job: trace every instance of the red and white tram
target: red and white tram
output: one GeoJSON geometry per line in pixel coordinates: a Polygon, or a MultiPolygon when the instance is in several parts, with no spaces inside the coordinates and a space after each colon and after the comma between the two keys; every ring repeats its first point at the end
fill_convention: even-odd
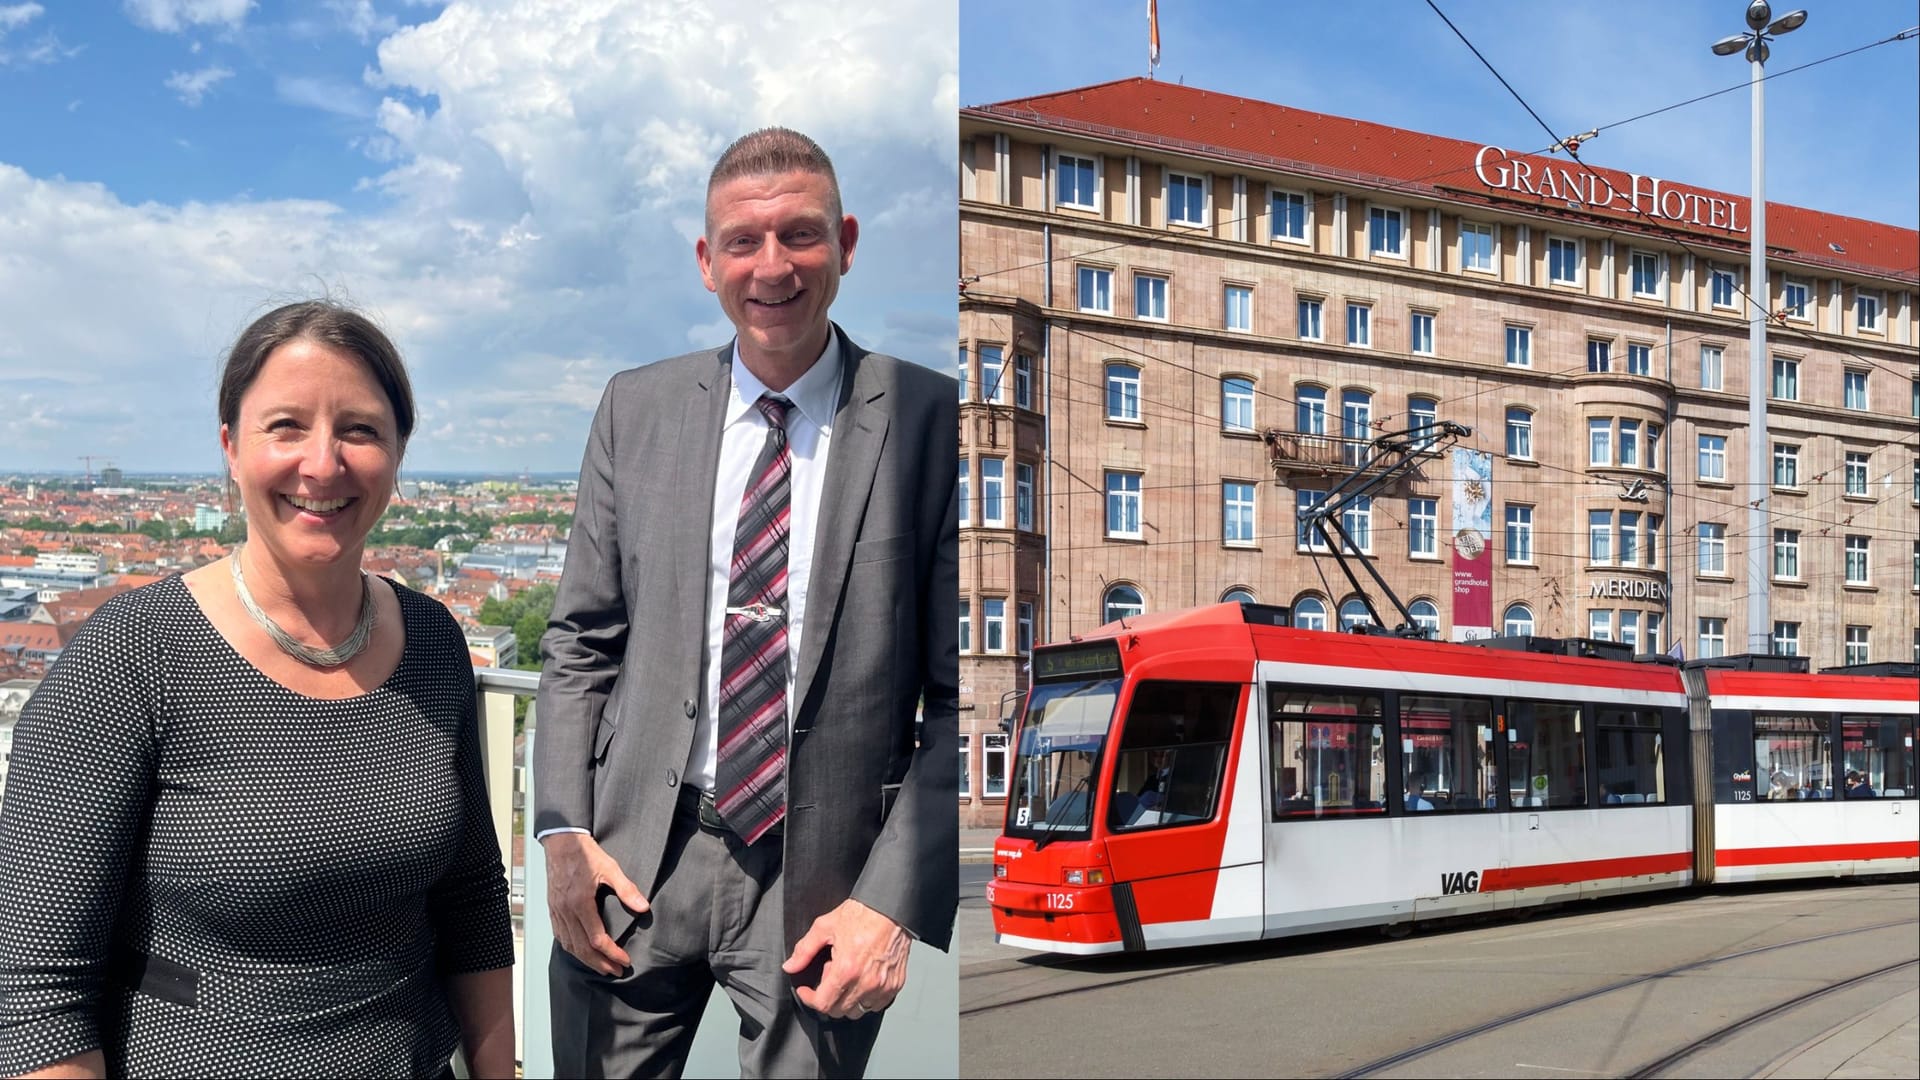
{"type": "Polygon", "coordinates": [[[1520,641],[1466,645],[1291,629],[1284,608],[1224,604],[1115,622],[1077,641],[1037,648],[988,895],[999,942],[1040,951],[1084,954],[1264,938],[1370,924],[1390,924],[1611,894],[1770,877],[1914,872],[1920,865],[1913,740],[1920,690],[1915,678],[1742,671],[1603,658],[1607,643],[1520,641]]]}

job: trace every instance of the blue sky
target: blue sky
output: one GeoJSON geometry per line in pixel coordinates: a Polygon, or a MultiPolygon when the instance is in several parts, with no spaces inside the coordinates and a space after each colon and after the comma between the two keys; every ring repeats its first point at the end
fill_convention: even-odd
{"type": "MultiPolygon", "coordinates": [[[[1338,3],[1161,0],[1161,79],[1335,115],[1517,149],[1538,150],[1553,141],[1423,0],[1344,0],[1338,3]]],[[[1437,0],[1439,7],[1558,135],[1583,132],[1746,81],[1746,62],[1711,54],[1711,42],[1745,29],[1741,0],[1611,0],[1605,3],[1556,3],[1533,0],[1437,0]]],[[[1767,81],[1767,199],[1914,228],[1920,220],[1920,39],[1910,38],[1767,81]]],[[[1146,4],[1141,0],[1080,0],[1072,4],[969,0],[961,5],[961,102],[969,106],[1146,74],[1146,4]]],[[[1605,131],[1582,150],[1586,162],[1744,195],[1750,190],[1750,95],[1744,87],[1733,93],[1605,131]]],[[[1808,23],[1775,42],[1769,75],[1876,41],[1920,24],[1920,5],[1911,0],[1810,0],[1808,23]]],[[[1795,7],[1775,3],[1776,18],[1795,7]]]]}
{"type": "Polygon", "coordinates": [[[278,303],[322,292],[362,305],[392,332],[411,366],[422,414],[405,469],[573,471],[600,388],[615,370],[727,340],[731,328],[699,280],[692,252],[706,170],[731,137],[772,122],[812,133],[837,160],[848,210],[862,219],[862,241],[834,313],[863,344],[947,369],[955,333],[957,62],[952,0],[914,0],[843,11],[823,0],[671,2],[660,0],[0,0],[0,471],[78,468],[77,454],[105,456],[127,471],[215,470],[221,466],[212,400],[221,353],[247,322],[278,303]]]}

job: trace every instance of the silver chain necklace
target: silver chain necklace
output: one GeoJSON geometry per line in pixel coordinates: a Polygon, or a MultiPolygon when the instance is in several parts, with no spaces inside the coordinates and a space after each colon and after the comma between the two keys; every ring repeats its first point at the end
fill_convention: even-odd
{"type": "Polygon", "coordinates": [[[362,652],[368,643],[375,620],[376,609],[367,573],[361,570],[362,599],[358,621],[352,633],[336,648],[318,648],[307,645],[293,638],[258,606],[245,583],[241,566],[241,555],[244,545],[237,545],[229,558],[231,572],[237,595],[248,613],[267,633],[282,651],[307,665],[320,668],[340,667],[362,652]]]}

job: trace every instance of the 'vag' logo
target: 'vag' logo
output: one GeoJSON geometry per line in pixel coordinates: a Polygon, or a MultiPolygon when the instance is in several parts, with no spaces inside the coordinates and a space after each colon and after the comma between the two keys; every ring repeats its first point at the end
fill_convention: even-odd
{"type": "Polygon", "coordinates": [[[1480,876],[1478,871],[1461,872],[1444,873],[1440,876],[1443,895],[1448,895],[1478,892],[1480,876]]]}

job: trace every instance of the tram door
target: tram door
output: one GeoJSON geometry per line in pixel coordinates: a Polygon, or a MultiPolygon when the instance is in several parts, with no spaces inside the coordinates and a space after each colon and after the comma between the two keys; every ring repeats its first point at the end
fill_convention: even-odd
{"type": "MultiPolygon", "coordinates": [[[[1133,882],[1142,921],[1196,917],[1189,913],[1169,915],[1152,910],[1153,896],[1166,893],[1168,880],[1218,868],[1225,834],[1229,761],[1248,686],[1233,683],[1145,680],[1136,685],[1121,723],[1104,794],[1108,854],[1117,882],[1133,882]]],[[[1179,888],[1191,892],[1192,881],[1179,888]]]]}
{"type": "Polygon", "coordinates": [[[1568,820],[1536,810],[1588,807],[1583,706],[1569,703],[1513,700],[1508,703],[1505,777],[1512,814],[1508,815],[1507,855],[1514,865],[1534,865],[1562,861],[1574,857],[1563,849],[1576,838],[1557,835],[1554,823],[1568,820]]]}

